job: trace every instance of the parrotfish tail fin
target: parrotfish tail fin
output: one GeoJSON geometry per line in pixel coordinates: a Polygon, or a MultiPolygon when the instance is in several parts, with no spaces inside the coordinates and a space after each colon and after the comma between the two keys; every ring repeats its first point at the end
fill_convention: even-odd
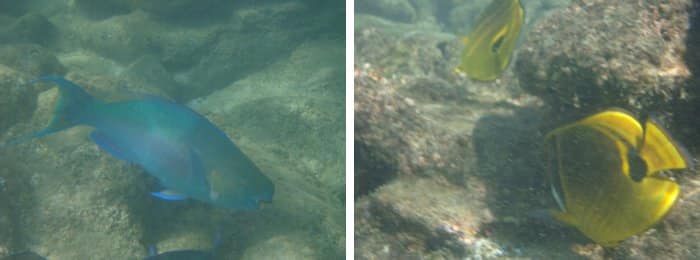
{"type": "Polygon", "coordinates": [[[40,77],[29,82],[25,85],[32,85],[41,82],[51,82],[57,84],[59,88],[60,98],[56,105],[53,117],[49,125],[45,128],[37,132],[10,140],[0,145],[0,147],[12,145],[34,138],[40,137],[46,135],[72,127],[80,124],[84,124],[89,119],[93,109],[91,109],[94,105],[101,102],[93,97],[76,84],[61,77],[55,76],[40,77]]]}

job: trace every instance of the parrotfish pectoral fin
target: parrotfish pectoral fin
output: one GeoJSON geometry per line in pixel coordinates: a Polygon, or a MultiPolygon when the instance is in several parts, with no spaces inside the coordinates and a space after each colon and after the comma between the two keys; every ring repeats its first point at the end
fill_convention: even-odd
{"type": "Polygon", "coordinates": [[[100,149],[110,154],[119,159],[132,163],[137,163],[133,158],[129,157],[128,153],[120,149],[118,144],[116,143],[108,137],[98,131],[93,131],[90,135],[90,139],[97,144],[100,149]]]}
{"type": "Polygon", "coordinates": [[[86,123],[92,110],[91,107],[101,102],[90,95],[79,86],[61,77],[53,76],[47,76],[34,79],[25,85],[32,85],[44,81],[52,82],[58,85],[60,94],[60,98],[56,105],[53,117],[49,125],[45,128],[37,132],[10,140],[0,145],[0,147],[16,144],[30,139],[39,137],[69,128],[81,124],[86,123]]]}
{"type": "Polygon", "coordinates": [[[187,197],[176,192],[171,190],[164,190],[160,192],[151,192],[151,194],[155,197],[166,200],[170,200],[174,201],[183,200],[187,199],[187,197]]]}

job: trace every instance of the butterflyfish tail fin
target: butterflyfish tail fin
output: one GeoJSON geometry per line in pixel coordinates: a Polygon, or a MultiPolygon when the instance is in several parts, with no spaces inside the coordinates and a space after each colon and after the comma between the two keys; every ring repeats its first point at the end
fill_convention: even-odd
{"type": "Polygon", "coordinates": [[[652,115],[646,122],[644,134],[644,143],[640,150],[640,156],[646,161],[648,169],[648,173],[654,173],[662,170],[677,169],[694,168],[694,164],[692,158],[684,147],[674,140],[670,135],[652,115]]]}
{"type": "Polygon", "coordinates": [[[41,82],[50,82],[58,85],[60,96],[56,105],[54,113],[50,123],[46,128],[31,134],[9,140],[0,145],[2,147],[17,144],[27,140],[39,137],[60,131],[80,124],[84,124],[90,118],[90,114],[93,111],[92,106],[100,102],[82,89],[81,87],[70,81],[58,76],[45,76],[34,79],[24,86],[32,85],[41,82]]]}

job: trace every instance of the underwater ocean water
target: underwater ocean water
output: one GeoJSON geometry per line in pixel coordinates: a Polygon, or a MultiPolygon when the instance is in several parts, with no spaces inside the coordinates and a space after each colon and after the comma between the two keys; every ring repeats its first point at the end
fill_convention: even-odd
{"type": "Polygon", "coordinates": [[[697,172],[700,91],[699,2],[690,0],[533,0],[378,1],[355,0],[355,108],[354,146],[355,170],[355,257],[359,259],[700,259],[698,218],[700,182],[697,172]]]}
{"type": "Polygon", "coordinates": [[[339,1],[294,0],[238,1],[209,0],[201,1],[67,0],[56,1],[33,0],[29,1],[0,1],[0,259],[342,259],[345,254],[345,26],[345,2],[339,1]]]}

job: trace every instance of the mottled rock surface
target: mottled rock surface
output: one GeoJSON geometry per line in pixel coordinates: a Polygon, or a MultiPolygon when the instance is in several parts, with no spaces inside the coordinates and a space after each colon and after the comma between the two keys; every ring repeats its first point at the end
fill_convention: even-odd
{"type": "MultiPolygon", "coordinates": [[[[699,90],[700,55],[698,31],[700,4],[696,1],[677,0],[673,1],[611,1],[579,0],[560,12],[554,14],[537,25],[521,48],[516,68],[522,88],[542,98],[549,108],[546,113],[551,120],[546,125],[550,128],[564,121],[571,121],[610,106],[621,107],[637,113],[642,117],[653,114],[662,119],[671,132],[691,153],[693,160],[697,161],[699,123],[697,118],[699,90]]],[[[698,181],[693,170],[673,174],[681,185],[681,198],[669,215],[651,230],[627,240],[616,249],[603,249],[597,246],[575,246],[574,251],[592,259],[610,258],[621,259],[696,259],[700,253],[695,241],[700,233],[698,226],[698,181]]]]}
{"type": "Polygon", "coordinates": [[[0,142],[39,130],[50,122],[59,93],[52,84],[22,85],[29,80],[44,75],[64,76],[80,85],[97,98],[109,101],[158,96],[184,103],[193,99],[210,101],[191,103],[218,125],[276,183],[275,201],[261,210],[234,212],[191,200],[173,202],[154,199],[149,193],[163,188],[139,167],[119,160],[100,150],[88,137],[91,128],[79,127],[0,149],[0,258],[19,251],[31,250],[51,259],[141,259],[147,255],[149,246],[155,245],[161,251],[213,248],[216,234],[221,233],[221,244],[216,251],[224,259],[289,256],[291,252],[300,259],[341,259],[345,252],[344,197],[344,3],[312,0],[302,1],[147,1],[113,0],[99,2],[65,0],[61,1],[0,2],[0,142]]]}
{"type": "Polygon", "coordinates": [[[689,26],[689,12],[692,1],[686,0],[664,1],[629,1],[623,0],[613,1],[577,0],[569,7],[548,17],[536,26],[520,49],[516,69],[523,88],[541,98],[557,112],[551,115],[557,117],[583,116],[610,106],[620,107],[644,114],[656,111],[666,111],[680,114],[679,108],[691,98],[690,93],[698,92],[688,83],[692,75],[684,59],[689,47],[686,43],[689,26]]]}
{"type": "Polygon", "coordinates": [[[470,81],[454,74],[461,46],[455,39],[463,33],[457,12],[478,12],[480,2],[451,11],[456,15],[429,19],[400,20],[393,16],[377,17],[368,14],[387,14],[377,10],[356,15],[355,90],[355,197],[355,254],[359,259],[414,258],[448,259],[463,258],[603,259],[695,259],[698,254],[693,238],[698,236],[696,206],[699,183],[691,172],[674,174],[683,188],[682,198],[668,217],[647,233],[631,238],[614,249],[605,249],[592,243],[574,229],[543,218],[540,210],[556,207],[544,179],[541,146],[544,133],[559,125],[608,106],[625,107],[638,112],[661,111],[661,117],[692,153],[698,145],[688,136],[697,136],[697,124],[691,114],[700,110],[695,99],[698,83],[694,76],[700,56],[697,47],[697,6],[691,7],[690,1],[579,1],[565,9],[553,11],[550,16],[537,17],[551,6],[565,6],[559,1],[530,1],[525,4],[528,24],[535,27],[523,36],[524,45],[516,49],[515,62],[499,80],[487,83],[470,81]],[[439,27],[429,21],[442,21],[448,27],[439,27]],[[612,67],[610,61],[626,60],[612,67]],[[448,28],[446,32],[436,32],[436,28],[448,28]],[[455,22],[444,22],[446,17],[455,22]]]}
{"type": "Polygon", "coordinates": [[[363,26],[356,28],[355,108],[356,226],[355,253],[360,259],[420,257],[439,258],[527,256],[565,257],[573,254],[555,251],[562,246],[544,245],[540,239],[523,244],[534,237],[524,209],[542,207],[548,202],[540,190],[542,184],[537,181],[541,167],[535,161],[540,136],[536,127],[540,122],[538,100],[517,90],[517,82],[509,72],[499,81],[487,83],[470,81],[454,73],[454,51],[448,46],[454,37],[416,27],[393,24],[375,17],[364,16],[355,21],[363,26]]]}

